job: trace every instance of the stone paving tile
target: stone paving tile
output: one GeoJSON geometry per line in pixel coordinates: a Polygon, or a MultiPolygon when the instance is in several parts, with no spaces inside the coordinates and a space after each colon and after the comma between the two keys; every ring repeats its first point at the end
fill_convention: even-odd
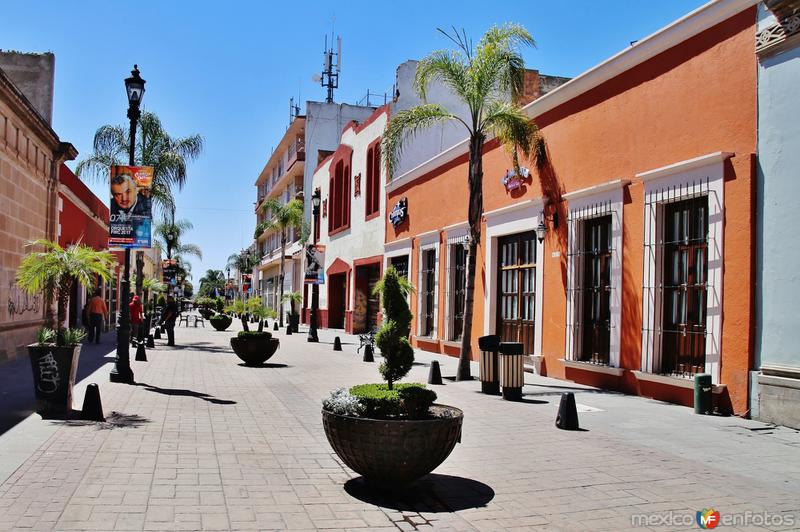
{"type": "MultiPolygon", "coordinates": [[[[376,364],[364,364],[346,341],[343,353],[332,353],[329,342],[336,332],[321,331],[321,344],[306,344],[305,335],[279,336],[283,347],[272,361],[286,367],[245,368],[225,349],[232,333],[178,328],[178,348],[159,347],[148,352],[149,363],[132,362],[139,386],[110,384],[104,367],[92,378],[99,383],[109,423],[39,421],[57,428],[8,479],[0,479],[0,530],[499,530],[624,530],[633,528],[635,516],[680,512],[686,515],[710,506],[724,514],[767,512],[792,516],[800,528],[800,457],[800,435],[779,428],[769,435],[749,430],[758,424],[742,419],[693,416],[689,409],[529,375],[525,392],[541,403],[511,403],[478,394],[478,382],[449,382],[436,388],[440,402],[457,405],[465,411],[463,438],[448,460],[410,494],[388,497],[358,490],[357,476],[343,465],[330,448],[321,426],[320,401],[332,388],[379,380],[376,364]],[[552,426],[560,391],[575,391],[579,402],[600,410],[580,415],[585,432],[562,432],[552,426]]],[[[411,379],[426,381],[428,361],[439,360],[445,373],[455,370],[456,360],[419,352],[411,379]]]]}

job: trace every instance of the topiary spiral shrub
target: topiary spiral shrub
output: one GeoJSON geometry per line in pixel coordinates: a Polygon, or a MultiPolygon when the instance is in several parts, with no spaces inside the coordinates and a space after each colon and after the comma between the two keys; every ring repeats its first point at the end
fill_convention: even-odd
{"type": "Polygon", "coordinates": [[[382,297],[384,309],[384,316],[386,320],[375,337],[375,342],[380,349],[385,360],[378,369],[387,383],[388,390],[392,390],[394,382],[404,377],[411,369],[414,359],[413,350],[408,339],[408,332],[411,324],[412,316],[406,297],[408,291],[407,284],[405,289],[394,267],[388,267],[380,284],[376,287],[382,297]]]}

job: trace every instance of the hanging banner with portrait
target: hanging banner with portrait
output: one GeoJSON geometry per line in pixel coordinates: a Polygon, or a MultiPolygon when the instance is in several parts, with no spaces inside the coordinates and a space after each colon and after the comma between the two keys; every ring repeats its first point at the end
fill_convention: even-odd
{"type": "Polygon", "coordinates": [[[151,248],[151,235],[152,213],[151,190],[153,179],[153,168],[148,166],[112,166],[110,178],[110,196],[109,248],[151,248]]]}
{"type": "Polygon", "coordinates": [[[304,283],[309,284],[324,284],[325,245],[319,245],[307,244],[305,251],[305,258],[306,266],[304,276],[304,283]]]}

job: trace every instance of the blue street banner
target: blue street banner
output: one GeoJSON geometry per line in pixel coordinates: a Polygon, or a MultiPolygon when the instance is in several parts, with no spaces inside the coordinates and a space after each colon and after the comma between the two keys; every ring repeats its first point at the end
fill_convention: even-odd
{"type": "Polygon", "coordinates": [[[110,203],[109,248],[151,248],[151,241],[152,207],[151,192],[154,172],[153,167],[145,166],[112,166],[110,178],[110,203]]]}

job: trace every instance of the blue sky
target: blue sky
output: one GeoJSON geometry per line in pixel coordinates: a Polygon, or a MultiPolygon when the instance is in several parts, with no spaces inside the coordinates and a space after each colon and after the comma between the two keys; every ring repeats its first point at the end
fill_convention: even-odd
{"type": "MultiPolygon", "coordinates": [[[[253,183],[288,124],[288,99],[324,100],[325,92],[311,77],[321,70],[324,35],[333,29],[343,38],[342,73],[335,101],[355,103],[369,91],[382,93],[391,91],[396,65],[449,45],[435,28],[463,27],[476,41],[490,25],[511,21],[522,24],[533,34],[538,46],[525,54],[527,66],[552,75],[575,76],[705,3],[700,0],[639,1],[625,0],[556,2],[495,0],[491,2],[446,1],[408,2],[229,2],[141,0],[135,2],[6,0],[3,4],[0,26],[0,49],[30,52],[52,51],[57,58],[53,127],[63,140],[76,145],[80,158],[91,154],[93,134],[101,124],[125,124],[127,104],[123,82],[136,62],[147,84],[143,107],[158,114],[172,136],[200,133],[207,141],[203,156],[190,167],[188,186],[178,194],[178,217],[191,220],[195,226],[186,239],[203,247],[204,259],[192,259],[195,283],[207,268],[223,269],[227,256],[249,243],[255,224],[253,183]]],[[[105,199],[107,189],[98,183],[89,183],[97,195],[105,199]]]]}

